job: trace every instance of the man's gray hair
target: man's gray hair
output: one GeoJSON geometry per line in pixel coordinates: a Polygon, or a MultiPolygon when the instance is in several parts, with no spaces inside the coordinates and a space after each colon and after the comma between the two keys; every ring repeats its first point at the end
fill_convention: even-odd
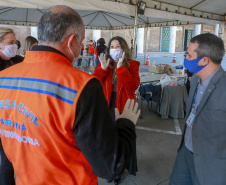
{"type": "Polygon", "coordinates": [[[84,24],[82,19],[78,13],[69,7],[65,6],[56,6],[47,10],[43,15],[40,20],[38,24],[38,39],[40,44],[44,43],[54,45],[60,45],[64,41],[66,37],[72,34],[76,34],[77,38],[78,37],[79,42],[82,39],[81,34],[84,30],[84,24]]]}
{"type": "Polygon", "coordinates": [[[215,35],[208,33],[204,33],[206,34],[201,34],[194,37],[189,41],[192,43],[198,43],[198,46],[196,50],[198,57],[198,58],[205,57],[209,57],[214,63],[219,64],[220,64],[224,56],[225,52],[225,50],[223,40],[215,35]]]}

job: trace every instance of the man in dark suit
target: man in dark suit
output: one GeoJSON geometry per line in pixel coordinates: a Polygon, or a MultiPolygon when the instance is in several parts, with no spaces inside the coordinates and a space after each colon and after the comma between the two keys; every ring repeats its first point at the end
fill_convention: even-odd
{"type": "Polygon", "coordinates": [[[225,53],[224,43],[220,38],[212,34],[201,34],[192,38],[186,52],[186,57],[184,61],[185,66],[190,72],[195,74],[192,78],[187,109],[186,122],[181,144],[179,148],[173,171],[170,180],[170,185],[226,185],[226,92],[226,73],[221,66],[221,62],[225,53]]]}

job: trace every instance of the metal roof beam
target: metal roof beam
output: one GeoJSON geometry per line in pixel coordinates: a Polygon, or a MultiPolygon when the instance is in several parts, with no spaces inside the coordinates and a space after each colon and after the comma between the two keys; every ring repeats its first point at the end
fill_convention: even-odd
{"type": "Polygon", "coordinates": [[[197,6],[201,4],[207,0],[202,0],[202,1],[198,3],[191,7],[189,8],[192,9],[197,6]]]}
{"type": "Polygon", "coordinates": [[[106,15],[119,22],[125,25],[126,25],[126,24],[111,16],[106,13],[105,12],[106,15]]]}
{"type": "Polygon", "coordinates": [[[16,9],[14,8],[16,7],[12,8],[3,12],[0,13],[1,14],[8,12],[14,9],[16,9]]]}
{"type": "Polygon", "coordinates": [[[82,17],[84,17],[95,14],[95,13],[99,13],[99,11],[97,11],[95,12],[81,16],[82,17]]]}
{"type": "Polygon", "coordinates": [[[104,13],[102,12],[101,12],[104,17],[110,26],[113,27],[109,21],[106,17],[104,13]]]}
{"type": "Polygon", "coordinates": [[[89,23],[88,25],[90,25],[90,24],[100,13],[99,11],[95,16],[89,23]]]}

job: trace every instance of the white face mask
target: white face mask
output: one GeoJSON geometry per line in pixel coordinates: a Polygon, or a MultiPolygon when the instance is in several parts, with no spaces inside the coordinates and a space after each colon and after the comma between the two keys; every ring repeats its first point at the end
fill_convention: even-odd
{"type": "Polygon", "coordinates": [[[17,44],[12,44],[14,45],[6,45],[4,50],[2,52],[6,57],[11,58],[16,56],[18,48],[17,44]]]}
{"type": "MultiPolygon", "coordinates": [[[[68,45],[67,44],[69,51],[70,49],[70,53],[73,55],[73,59],[72,64],[77,61],[77,58],[79,57],[75,57],[74,53],[72,51],[69,46],[69,42],[68,45]]],[[[78,41],[77,36],[76,39],[78,43],[79,47],[79,51],[81,51],[81,46],[78,41]]]]}
{"type": "Polygon", "coordinates": [[[117,60],[122,57],[122,50],[120,49],[110,49],[110,56],[111,56],[113,60],[117,60]]]}

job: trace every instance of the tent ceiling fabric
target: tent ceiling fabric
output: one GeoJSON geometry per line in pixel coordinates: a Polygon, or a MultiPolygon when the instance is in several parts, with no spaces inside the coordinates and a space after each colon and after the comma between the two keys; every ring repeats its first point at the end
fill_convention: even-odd
{"type": "MultiPolygon", "coordinates": [[[[114,0],[63,0],[41,0],[37,1],[25,0],[0,0],[0,24],[22,25],[31,26],[36,26],[40,18],[47,8],[57,4],[66,5],[76,10],[82,17],[87,29],[120,29],[133,28],[134,24],[135,4],[136,0],[117,0],[118,2],[114,0]]],[[[224,19],[226,7],[225,0],[214,0],[216,1],[208,0],[165,0],[155,1],[149,0],[143,0],[146,4],[145,15],[138,15],[138,27],[151,27],[179,25],[196,24],[209,24],[214,25],[220,23],[220,20],[224,19]]]]}

